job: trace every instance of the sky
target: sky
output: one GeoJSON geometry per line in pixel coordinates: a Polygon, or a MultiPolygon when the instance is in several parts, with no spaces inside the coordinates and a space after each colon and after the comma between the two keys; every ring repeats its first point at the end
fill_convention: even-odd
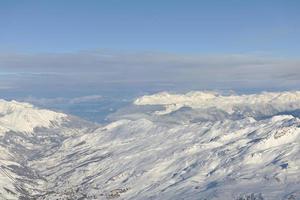
{"type": "Polygon", "coordinates": [[[0,0],[0,98],[29,101],[42,105],[69,105],[77,105],[80,97],[84,102],[111,101],[126,101],[142,94],[163,91],[179,91],[200,90],[233,91],[247,93],[263,91],[300,90],[300,0],[228,0],[224,1],[218,0],[87,0],[0,0]]]}
{"type": "Polygon", "coordinates": [[[42,53],[73,52],[85,50],[108,49],[130,51],[151,51],[181,53],[198,53],[211,54],[264,52],[282,56],[298,56],[299,48],[299,31],[300,16],[299,12],[300,2],[296,0],[253,0],[249,1],[239,0],[228,0],[224,1],[216,0],[125,0],[28,0],[24,1],[14,0],[0,0],[1,52],[42,53]]]}

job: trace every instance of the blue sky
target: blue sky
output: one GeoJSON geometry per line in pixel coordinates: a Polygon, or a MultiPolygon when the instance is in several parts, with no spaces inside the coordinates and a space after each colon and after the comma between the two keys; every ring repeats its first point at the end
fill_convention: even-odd
{"type": "Polygon", "coordinates": [[[263,91],[300,90],[300,1],[296,0],[159,0],[21,0],[0,0],[0,98],[27,101],[43,106],[62,109],[66,111],[74,110],[82,112],[84,116],[90,116],[92,111],[96,117],[103,112],[104,107],[94,113],[96,107],[103,105],[110,111],[137,96],[162,91],[182,91],[199,90],[234,91],[242,93],[249,93],[263,91]]]}
{"type": "Polygon", "coordinates": [[[107,49],[130,51],[151,51],[181,53],[221,54],[228,53],[264,53],[279,56],[298,56],[300,51],[300,11],[300,2],[296,0],[253,0],[249,1],[243,0],[156,0],[86,0],[28,0],[24,1],[10,0],[0,0],[0,20],[1,34],[0,41],[1,45],[0,52],[28,52],[32,53],[51,52],[70,52],[86,50],[107,49]]]}

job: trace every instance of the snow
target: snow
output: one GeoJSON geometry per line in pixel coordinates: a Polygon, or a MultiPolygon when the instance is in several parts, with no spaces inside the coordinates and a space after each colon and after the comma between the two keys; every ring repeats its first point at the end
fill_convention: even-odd
{"type": "Polygon", "coordinates": [[[185,94],[176,94],[162,93],[141,97],[134,102],[135,106],[163,105],[167,109],[163,110],[158,107],[137,110],[142,113],[132,113],[135,117],[130,116],[131,109],[120,119],[105,125],[90,127],[65,126],[61,121],[66,118],[70,119],[67,115],[33,107],[32,105],[14,102],[4,102],[6,106],[1,105],[1,118],[10,118],[10,124],[2,127],[33,133],[20,135],[1,130],[3,136],[0,143],[0,154],[1,165],[10,175],[0,174],[0,193],[7,198],[16,199],[25,194],[16,189],[16,183],[8,177],[18,178],[24,189],[35,199],[51,200],[56,199],[128,199],[143,200],[158,199],[171,200],[175,199],[208,200],[219,199],[224,200],[247,199],[300,199],[300,118],[286,113],[300,109],[300,92],[265,93],[249,95],[234,95],[224,96],[211,92],[193,92],[185,94]],[[204,109],[209,114],[212,108],[223,111],[230,115],[243,113],[237,117],[229,118],[220,111],[213,114],[223,116],[203,120],[199,117],[204,109]],[[7,167],[11,164],[24,167],[20,173],[7,167]],[[9,194],[4,188],[6,184],[16,195],[9,194]],[[35,127],[44,127],[43,134],[36,132],[35,127]],[[181,115],[188,114],[190,120],[185,120],[181,115]],[[28,156],[25,151],[31,152],[35,156],[28,156]],[[187,106],[192,110],[180,110],[187,106]],[[13,112],[26,114],[16,116],[13,112]],[[52,126],[54,120],[56,127],[52,126]],[[17,117],[19,121],[13,121],[17,117]]]}
{"type": "Polygon", "coordinates": [[[190,92],[186,94],[172,94],[165,92],[156,94],[143,96],[134,101],[134,104],[139,105],[161,105],[165,106],[165,111],[157,112],[157,114],[167,114],[175,111],[183,107],[187,106],[187,107],[203,109],[214,108],[224,111],[230,114],[234,113],[235,111],[239,111],[243,110],[247,108],[254,112],[263,112],[271,114],[275,112],[291,111],[292,110],[300,109],[300,92],[289,92],[275,93],[267,92],[259,94],[243,95],[231,95],[223,96],[220,94],[212,92],[190,92]]]}
{"type": "Polygon", "coordinates": [[[40,127],[48,128],[55,124],[60,125],[67,116],[65,114],[37,108],[30,104],[26,103],[22,103],[14,101],[9,102],[4,100],[0,100],[0,130],[12,131],[28,133],[33,133],[35,128],[40,127]]]}
{"type": "MultiPolygon", "coordinates": [[[[297,191],[299,187],[299,172],[295,168],[282,170],[280,166],[284,162],[293,163],[295,167],[299,161],[298,151],[287,151],[291,148],[296,149],[299,144],[299,128],[292,128],[290,133],[293,137],[289,138],[289,135],[278,138],[277,143],[273,137],[276,131],[269,133],[270,126],[275,130],[281,130],[281,126],[288,120],[284,118],[274,124],[272,119],[260,122],[238,121],[227,122],[227,124],[211,124],[207,123],[197,124],[192,124],[188,126],[174,125],[171,129],[157,124],[150,124],[140,120],[121,123],[117,128],[93,132],[88,136],[84,136],[85,145],[74,148],[73,143],[82,139],[71,139],[64,142],[69,144],[50,157],[52,161],[47,165],[54,168],[45,171],[52,183],[56,183],[55,178],[62,177],[69,172],[73,172],[63,179],[56,188],[53,184],[58,193],[69,187],[84,187],[89,197],[95,192],[90,188],[97,188],[98,194],[109,195],[110,191],[127,188],[126,192],[119,194],[122,199],[172,199],[188,197],[187,199],[196,199],[200,196],[210,199],[234,199],[245,191],[257,194],[261,194],[267,199],[274,199],[278,196],[282,197],[289,192],[297,191]],[[248,136],[255,128],[259,134],[258,139],[264,138],[264,142],[256,141],[248,136]],[[70,148],[82,156],[71,159],[67,158],[70,148]],[[236,123],[241,123],[242,127],[231,128],[224,133],[227,128],[236,123]],[[95,163],[87,164],[91,160],[100,156],[104,157],[95,163]],[[83,183],[86,178],[96,176],[90,183],[83,183]],[[284,186],[293,184],[289,189],[277,189],[284,186]],[[116,137],[117,133],[121,134],[122,140],[116,137]],[[227,194],[227,198],[223,198],[223,193],[227,194]],[[202,127],[209,127],[208,131],[202,127]],[[278,155],[283,155],[279,160],[278,155]]],[[[48,159],[34,164],[36,168],[43,169],[48,159]]]]}

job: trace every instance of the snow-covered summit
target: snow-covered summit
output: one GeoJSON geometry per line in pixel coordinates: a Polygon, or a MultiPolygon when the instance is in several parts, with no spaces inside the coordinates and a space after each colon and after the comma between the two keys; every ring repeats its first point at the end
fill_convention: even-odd
{"type": "Polygon", "coordinates": [[[184,94],[173,94],[165,92],[159,93],[153,95],[149,95],[143,96],[135,100],[134,103],[136,105],[160,105],[165,107],[165,110],[157,112],[155,113],[161,115],[170,113],[178,110],[183,107],[189,107],[195,109],[209,109],[213,108],[224,111],[228,114],[232,114],[237,112],[241,113],[245,111],[250,112],[255,116],[256,111],[258,114],[271,115],[281,112],[288,112],[293,110],[300,109],[300,94],[299,90],[294,92],[266,92],[258,94],[242,95],[223,95],[213,92],[191,92],[184,94]]]}
{"type": "Polygon", "coordinates": [[[15,101],[10,101],[0,100],[0,130],[5,131],[12,131],[19,132],[32,133],[36,127],[41,127],[48,128],[55,124],[58,125],[63,122],[64,119],[68,116],[65,114],[52,111],[38,108],[28,103],[24,103],[15,101]]]}

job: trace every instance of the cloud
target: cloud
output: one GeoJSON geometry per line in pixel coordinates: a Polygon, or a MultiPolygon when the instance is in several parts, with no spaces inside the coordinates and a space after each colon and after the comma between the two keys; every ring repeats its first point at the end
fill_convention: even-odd
{"type": "Polygon", "coordinates": [[[17,100],[21,101],[28,102],[38,106],[50,106],[60,104],[65,104],[69,102],[70,100],[66,98],[61,97],[53,98],[39,98],[31,96],[27,97],[25,97],[17,100]]]}
{"type": "Polygon", "coordinates": [[[14,86],[9,83],[7,83],[4,81],[2,80],[1,82],[1,75],[0,78],[0,90],[7,90],[14,89],[14,86]]]}
{"type": "Polygon", "coordinates": [[[288,88],[292,89],[299,88],[300,82],[300,60],[292,58],[279,58],[262,55],[232,54],[234,55],[191,55],[160,53],[129,53],[106,51],[97,51],[93,52],[64,53],[56,54],[0,54],[0,72],[10,74],[5,80],[12,85],[25,88],[36,88],[36,90],[46,88],[53,91],[64,89],[68,90],[100,88],[104,89],[111,88],[121,89],[125,87],[162,87],[166,88],[217,89],[260,88],[258,89],[275,88],[288,88]]]}
{"type": "Polygon", "coordinates": [[[13,88],[14,87],[4,85],[0,85],[0,90],[8,90],[13,88]]]}
{"type": "Polygon", "coordinates": [[[102,101],[103,99],[104,98],[100,95],[92,95],[88,96],[85,96],[74,98],[69,101],[72,104],[76,104],[89,102],[89,103],[102,101]]]}
{"type": "Polygon", "coordinates": [[[50,106],[62,104],[66,104],[71,105],[85,103],[94,103],[103,101],[104,98],[100,95],[91,95],[87,96],[83,96],[71,98],[64,97],[50,98],[39,98],[31,96],[20,99],[18,100],[31,103],[35,105],[42,106],[50,106]]]}

